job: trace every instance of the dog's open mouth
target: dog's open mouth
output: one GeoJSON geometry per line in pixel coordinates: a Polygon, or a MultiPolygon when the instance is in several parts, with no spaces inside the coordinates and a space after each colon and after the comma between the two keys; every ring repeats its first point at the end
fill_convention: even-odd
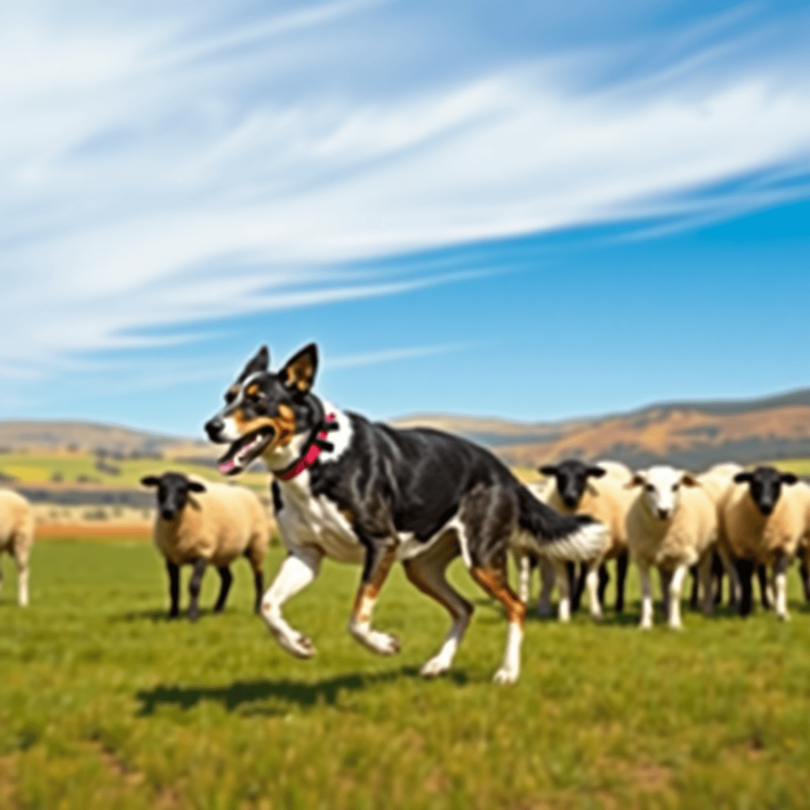
{"type": "Polygon", "coordinates": [[[275,432],[272,427],[268,426],[242,437],[232,444],[226,453],[218,462],[219,471],[226,475],[234,475],[240,472],[254,460],[265,448],[272,439],[275,432]]]}

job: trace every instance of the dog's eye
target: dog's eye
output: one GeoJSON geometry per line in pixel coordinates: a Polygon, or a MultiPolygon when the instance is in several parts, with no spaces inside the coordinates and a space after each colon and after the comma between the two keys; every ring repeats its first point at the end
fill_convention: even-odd
{"type": "Polygon", "coordinates": [[[229,389],[224,396],[224,401],[225,399],[226,404],[230,404],[235,401],[237,395],[235,391],[229,389]]]}

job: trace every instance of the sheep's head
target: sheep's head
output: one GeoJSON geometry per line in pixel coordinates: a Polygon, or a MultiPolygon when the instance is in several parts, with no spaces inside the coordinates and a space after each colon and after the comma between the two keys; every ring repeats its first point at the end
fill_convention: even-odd
{"type": "Polygon", "coordinates": [[[680,501],[682,486],[699,486],[698,481],[690,473],[664,465],[650,467],[635,474],[628,487],[643,486],[642,495],[651,513],[661,520],[670,520],[680,501]]]}
{"type": "Polygon", "coordinates": [[[539,468],[539,472],[545,476],[554,477],[560,497],[567,508],[574,509],[578,506],[587,485],[587,478],[592,477],[598,478],[605,475],[605,470],[600,467],[592,465],[587,465],[578,460],[570,459],[555,465],[544,465],[539,468]]]}
{"type": "Polygon", "coordinates": [[[187,503],[189,493],[200,493],[205,491],[205,485],[197,481],[189,480],[187,476],[181,473],[167,472],[160,476],[147,476],[141,479],[141,485],[148,487],[156,487],[158,508],[160,516],[167,521],[174,520],[187,503]]]}
{"type": "Polygon", "coordinates": [[[748,483],[750,495],[761,514],[767,517],[772,513],[780,497],[782,486],[795,484],[798,480],[797,476],[791,473],[783,473],[773,467],[765,466],[759,466],[752,472],[741,472],[734,476],[735,483],[748,483]]]}
{"type": "Polygon", "coordinates": [[[318,362],[317,347],[311,343],[300,351],[277,373],[269,372],[269,351],[264,345],[249,362],[225,395],[225,406],[204,427],[211,441],[222,444],[229,443],[229,448],[219,462],[220,473],[234,475],[243,470],[260,455],[270,458],[276,451],[287,446],[297,434],[310,431],[311,427],[307,422],[309,410],[304,403],[313,385],[318,362]]]}

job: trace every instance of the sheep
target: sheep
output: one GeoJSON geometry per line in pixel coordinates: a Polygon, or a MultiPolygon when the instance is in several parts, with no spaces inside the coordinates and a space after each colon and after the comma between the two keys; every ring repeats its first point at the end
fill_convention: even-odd
{"type": "MultiPolygon", "coordinates": [[[[18,603],[22,608],[29,604],[29,556],[34,537],[35,518],[31,505],[24,497],[11,490],[1,490],[0,495],[0,553],[6,551],[14,557],[18,568],[18,603]]],[[[0,568],[0,587],[2,584],[2,568],[0,568]]]]}
{"type": "Polygon", "coordinates": [[[628,545],[632,559],[639,565],[642,593],[641,629],[650,629],[653,624],[653,605],[649,571],[651,565],[659,568],[669,628],[681,630],[680,603],[681,586],[690,565],[698,563],[704,594],[704,611],[710,613],[713,603],[709,581],[711,552],[718,538],[718,514],[714,505],[695,477],[689,473],[662,464],[637,472],[627,487],[643,487],[630,506],[626,522],[628,545]]]}
{"type": "Polygon", "coordinates": [[[759,466],[752,472],[738,472],[733,479],[735,485],[726,498],[721,509],[721,541],[726,551],[736,560],[742,587],[739,611],[744,617],[750,613],[752,605],[750,576],[754,563],[772,567],[775,593],[775,605],[777,617],[785,622],[789,617],[786,594],[786,575],[788,564],[808,535],[808,514],[810,510],[810,488],[791,473],[783,473],[770,466],[759,466]]]}
{"type": "MultiPolygon", "coordinates": [[[[633,497],[623,486],[629,480],[631,473],[626,467],[615,462],[601,462],[596,465],[588,465],[577,460],[566,460],[557,465],[544,465],[539,471],[551,479],[543,491],[543,498],[548,505],[563,513],[588,515],[601,522],[608,528],[606,544],[598,555],[587,563],[584,579],[588,589],[591,616],[596,620],[602,619],[602,604],[606,577],[600,581],[600,570],[606,560],[616,558],[618,569],[616,611],[623,610],[624,584],[627,567],[625,516],[633,497]]],[[[564,574],[564,568],[560,565],[557,570],[560,593],[558,616],[562,622],[570,619],[570,595],[569,576],[564,574]]],[[[544,586],[537,612],[547,610],[550,576],[544,572],[544,586]]]]}
{"type": "Polygon", "coordinates": [[[254,573],[255,591],[254,611],[259,614],[263,587],[263,564],[269,540],[269,522],[263,506],[255,494],[243,487],[207,482],[175,472],[167,472],[160,476],[146,476],[140,481],[145,487],[157,487],[158,510],[154,528],[154,538],[157,546],[166,559],[169,581],[170,603],[169,618],[179,615],[179,565],[193,563],[193,571],[189,586],[190,597],[189,620],[196,621],[199,615],[198,598],[206,566],[211,563],[218,568],[222,586],[213,611],[220,612],[224,609],[232,579],[229,566],[240,554],[248,558],[254,573]]]}

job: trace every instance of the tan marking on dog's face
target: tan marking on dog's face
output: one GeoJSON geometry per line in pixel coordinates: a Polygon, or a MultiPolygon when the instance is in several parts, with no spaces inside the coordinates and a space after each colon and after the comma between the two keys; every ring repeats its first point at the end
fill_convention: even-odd
{"type": "Polygon", "coordinates": [[[256,383],[253,383],[247,388],[246,395],[251,396],[255,395],[260,390],[260,386],[256,383]]]}
{"type": "Polygon", "coordinates": [[[478,583],[493,597],[503,605],[509,622],[522,625],[525,619],[526,607],[512,590],[503,572],[495,568],[473,567],[471,573],[478,583]]]}
{"type": "Polygon", "coordinates": [[[263,453],[271,452],[278,448],[286,445],[292,440],[296,430],[296,421],[293,409],[287,405],[280,404],[277,416],[266,416],[250,419],[245,419],[243,411],[238,408],[233,415],[233,419],[240,436],[245,436],[267,426],[274,428],[274,437],[263,453]]]}

